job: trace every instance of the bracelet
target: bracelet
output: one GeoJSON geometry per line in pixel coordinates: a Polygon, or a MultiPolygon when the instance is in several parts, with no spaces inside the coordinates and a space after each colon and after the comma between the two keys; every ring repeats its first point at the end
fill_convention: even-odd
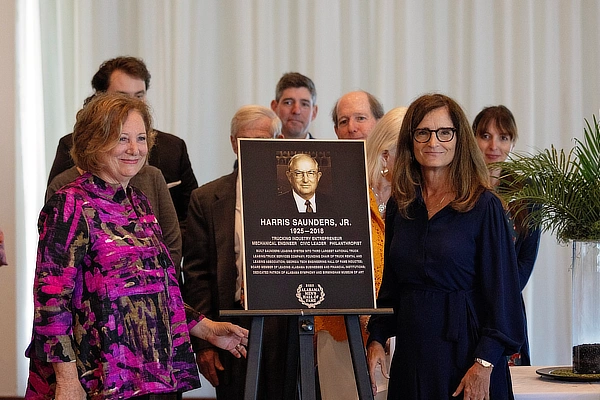
{"type": "Polygon", "coordinates": [[[487,361],[480,358],[475,358],[475,362],[479,364],[485,368],[493,368],[494,366],[493,364],[487,361]]]}

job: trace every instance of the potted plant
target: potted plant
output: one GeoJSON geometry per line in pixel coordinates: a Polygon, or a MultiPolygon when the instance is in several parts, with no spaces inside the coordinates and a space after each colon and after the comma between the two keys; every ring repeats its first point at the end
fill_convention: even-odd
{"type": "Polygon", "coordinates": [[[516,202],[515,212],[526,212],[525,223],[540,226],[542,230],[553,233],[561,244],[573,241],[573,261],[572,266],[573,290],[573,374],[600,374],[600,124],[594,115],[592,125],[586,120],[583,140],[575,139],[575,146],[568,152],[551,147],[535,154],[515,154],[507,161],[498,165],[502,171],[500,179],[507,184],[501,185],[499,192],[506,202],[516,202]]]}

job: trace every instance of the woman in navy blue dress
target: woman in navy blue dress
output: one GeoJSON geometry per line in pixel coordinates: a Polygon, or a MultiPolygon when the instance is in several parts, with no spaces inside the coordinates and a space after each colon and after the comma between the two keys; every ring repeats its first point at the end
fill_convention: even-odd
{"type": "Polygon", "coordinates": [[[506,356],[517,352],[524,339],[524,333],[517,262],[510,226],[501,201],[490,189],[488,172],[464,112],[454,100],[441,94],[428,94],[420,97],[410,105],[401,127],[394,170],[393,195],[387,206],[383,280],[378,297],[378,307],[392,307],[395,314],[373,316],[369,324],[368,359],[371,377],[378,364],[386,372],[384,346],[388,337],[397,336],[396,348],[391,365],[388,399],[513,399],[512,386],[506,356]]]}

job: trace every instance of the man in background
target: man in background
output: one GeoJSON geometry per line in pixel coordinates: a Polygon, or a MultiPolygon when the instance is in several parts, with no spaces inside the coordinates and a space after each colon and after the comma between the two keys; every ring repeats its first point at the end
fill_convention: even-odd
{"type": "Polygon", "coordinates": [[[338,139],[342,139],[365,140],[379,119],[383,118],[384,112],[383,107],[379,100],[371,94],[365,91],[354,91],[345,94],[336,102],[332,110],[332,118],[334,125],[334,129],[338,139]]]}
{"type": "MultiPolygon", "coordinates": [[[[182,292],[185,302],[208,317],[217,320],[226,320],[250,328],[251,318],[221,318],[219,310],[243,310],[243,278],[241,246],[242,223],[241,218],[241,186],[236,163],[234,171],[194,190],[191,196],[184,247],[184,284],[182,292]]],[[[247,364],[244,358],[238,359],[203,340],[191,339],[200,371],[216,389],[217,400],[243,399],[247,364]]],[[[287,347],[287,317],[265,317],[263,351],[258,399],[283,400],[283,385],[287,347]]],[[[266,107],[252,105],[240,108],[231,120],[230,138],[233,152],[238,155],[237,138],[281,138],[281,122],[275,113],[266,107]]]]}
{"type": "Polygon", "coordinates": [[[275,98],[271,103],[271,109],[275,112],[282,122],[282,133],[285,139],[309,139],[313,138],[309,131],[311,122],[316,118],[318,110],[316,103],[316,90],[313,81],[309,78],[297,72],[288,72],[281,77],[276,87],[276,94],[275,98]]]}
{"type": "MultiPolygon", "coordinates": [[[[198,184],[189,159],[185,142],[176,136],[155,129],[156,135],[155,144],[149,154],[149,164],[160,169],[167,183],[183,236],[190,195],[193,189],[197,188],[198,184]]],[[[146,96],[150,83],[151,76],[145,64],[141,59],[133,57],[118,57],[103,62],[99,69],[93,77],[91,83],[95,92],[117,92],[146,101],[146,96]]],[[[72,146],[72,135],[68,134],[60,139],[54,161],[48,179],[49,185],[55,176],[74,166],[69,153],[72,146]]]]}

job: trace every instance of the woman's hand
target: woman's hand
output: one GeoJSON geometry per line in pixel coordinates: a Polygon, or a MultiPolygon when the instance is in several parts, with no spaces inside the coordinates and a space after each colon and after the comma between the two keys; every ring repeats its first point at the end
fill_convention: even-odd
{"type": "Polygon", "coordinates": [[[55,400],[85,400],[87,397],[86,393],[80,383],[75,362],[66,362],[62,363],[52,363],[56,377],[56,381],[55,400]]]}
{"type": "Polygon", "coordinates": [[[57,381],[55,395],[54,400],[85,400],[87,397],[85,392],[78,379],[70,382],[63,382],[57,381]]]}
{"type": "Polygon", "coordinates": [[[247,356],[246,347],[248,343],[248,337],[249,331],[237,325],[227,322],[216,322],[204,317],[200,322],[193,327],[190,333],[195,336],[205,340],[218,347],[228,351],[238,358],[247,356]]]}
{"type": "Polygon", "coordinates": [[[374,341],[368,344],[367,351],[367,361],[371,384],[373,395],[374,397],[377,393],[377,387],[375,379],[375,370],[378,364],[380,365],[381,371],[384,377],[389,379],[388,369],[386,356],[385,351],[383,347],[379,342],[374,341]]]}
{"type": "Polygon", "coordinates": [[[475,363],[466,373],[462,379],[458,387],[452,396],[455,397],[464,391],[464,400],[490,400],[489,392],[490,382],[490,377],[493,367],[488,368],[484,367],[478,363],[475,363]]]}

